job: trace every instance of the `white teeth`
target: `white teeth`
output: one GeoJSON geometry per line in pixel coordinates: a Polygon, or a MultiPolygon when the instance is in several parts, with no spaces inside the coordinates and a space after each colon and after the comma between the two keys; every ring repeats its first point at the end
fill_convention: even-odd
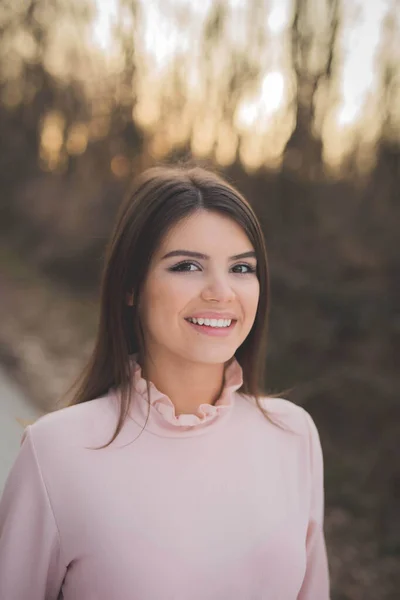
{"type": "Polygon", "coordinates": [[[229,327],[231,324],[232,320],[230,319],[211,319],[197,318],[199,319],[193,318],[192,318],[187,319],[195,324],[208,326],[212,327],[221,328],[229,327]]]}

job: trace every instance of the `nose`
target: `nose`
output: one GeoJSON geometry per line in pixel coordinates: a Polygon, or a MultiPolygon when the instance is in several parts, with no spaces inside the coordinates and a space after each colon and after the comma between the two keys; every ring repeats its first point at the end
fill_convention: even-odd
{"type": "Polygon", "coordinates": [[[205,286],[202,291],[202,298],[206,301],[217,301],[221,303],[227,303],[233,300],[235,296],[235,293],[231,285],[226,276],[216,274],[210,275],[205,286]]]}

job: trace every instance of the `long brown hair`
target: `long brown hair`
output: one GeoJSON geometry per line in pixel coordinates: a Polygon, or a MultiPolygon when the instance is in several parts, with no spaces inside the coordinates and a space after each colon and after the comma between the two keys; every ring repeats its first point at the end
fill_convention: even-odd
{"type": "Polygon", "coordinates": [[[120,409],[117,425],[109,444],[113,442],[121,430],[128,413],[132,390],[129,355],[136,353],[142,358],[145,354],[144,337],[138,313],[141,294],[152,256],[171,227],[179,221],[200,210],[218,213],[230,218],[240,225],[252,244],[256,253],[260,294],[255,320],[250,333],[234,354],[243,370],[243,384],[239,391],[254,397],[260,410],[267,416],[259,400],[266,355],[266,336],[269,299],[269,283],[267,259],[264,237],[258,220],[250,205],[238,191],[217,174],[199,167],[154,167],[145,171],[134,183],[133,188],[121,205],[106,252],[100,292],[100,320],[93,352],[86,367],[75,385],[77,390],[70,404],[78,404],[106,395],[111,387],[119,388],[120,392],[120,409]],[[127,293],[133,293],[133,307],[126,303],[127,293]]]}

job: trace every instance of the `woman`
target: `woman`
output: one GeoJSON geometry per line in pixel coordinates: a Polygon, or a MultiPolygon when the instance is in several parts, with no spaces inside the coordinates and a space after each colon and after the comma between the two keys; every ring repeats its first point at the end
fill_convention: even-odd
{"type": "Polygon", "coordinates": [[[289,401],[259,396],[260,374],[265,362],[264,345],[268,298],[268,274],[263,235],[253,211],[242,195],[218,176],[201,169],[154,168],[144,172],[120,210],[108,250],[102,284],[100,324],[93,355],[83,375],[73,405],[44,416],[25,431],[20,452],[8,478],[0,506],[0,598],[6,600],[128,600],[328,600],[329,592],[328,570],[323,530],[323,466],[319,435],[309,414],[289,401]]]}

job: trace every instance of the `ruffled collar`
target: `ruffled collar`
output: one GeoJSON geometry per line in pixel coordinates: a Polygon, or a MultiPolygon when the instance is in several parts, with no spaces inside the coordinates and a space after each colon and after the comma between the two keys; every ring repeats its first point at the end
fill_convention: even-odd
{"type": "Polygon", "coordinates": [[[172,437],[186,437],[201,434],[213,429],[226,420],[231,413],[234,401],[234,392],[243,385],[243,375],[241,367],[234,357],[225,369],[224,386],[222,392],[214,405],[206,404],[200,404],[197,414],[184,414],[176,415],[174,405],[168,396],[159,391],[154,384],[150,382],[150,400],[148,400],[147,387],[147,382],[142,376],[141,366],[137,362],[137,356],[133,354],[130,358],[131,373],[134,392],[129,413],[133,420],[142,427],[146,424],[145,430],[161,436],[172,437]]]}

